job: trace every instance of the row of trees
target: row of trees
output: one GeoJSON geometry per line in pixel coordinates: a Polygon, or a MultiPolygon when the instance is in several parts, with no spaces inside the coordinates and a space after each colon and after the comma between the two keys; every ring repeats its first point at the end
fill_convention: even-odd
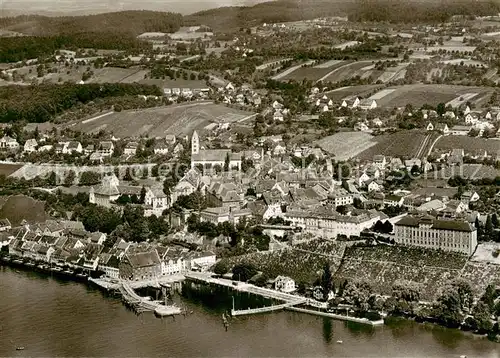
{"type": "Polygon", "coordinates": [[[41,123],[52,120],[59,114],[79,104],[85,104],[97,99],[108,98],[113,98],[126,96],[149,95],[162,96],[160,89],[156,86],[137,84],[113,84],[109,83],[103,84],[78,84],[66,83],[61,85],[51,84],[46,84],[31,86],[6,86],[0,88],[0,122],[4,123],[9,122],[21,121],[41,123]]]}

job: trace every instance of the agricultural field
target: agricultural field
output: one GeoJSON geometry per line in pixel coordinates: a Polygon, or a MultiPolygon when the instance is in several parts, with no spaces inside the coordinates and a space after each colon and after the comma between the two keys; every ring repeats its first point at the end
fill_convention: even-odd
{"type": "Polygon", "coordinates": [[[432,135],[429,135],[426,131],[420,130],[407,130],[409,131],[404,131],[373,137],[372,141],[374,144],[365,150],[358,153],[356,157],[361,160],[372,160],[374,156],[379,154],[382,155],[409,159],[417,157],[421,157],[427,155],[428,147],[432,144],[433,140],[432,135]]]}
{"type": "Polygon", "coordinates": [[[334,155],[337,161],[344,161],[352,158],[363,152],[367,151],[373,146],[377,145],[377,142],[373,140],[373,136],[364,132],[340,132],[322,139],[313,143],[319,146],[325,151],[334,155]]]}
{"type": "Polygon", "coordinates": [[[13,227],[14,226],[18,226],[23,219],[31,223],[42,222],[49,218],[45,210],[45,203],[23,195],[15,195],[17,196],[3,197],[0,203],[0,217],[9,219],[13,227]]]}
{"type": "Polygon", "coordinates": [[[465,255],[398,246],[383,246],[370,247],[351,247],[346,249],[341,265],[334,275],[336,281],[349,280],[366,280],[374,286],[375,291],[381,294],[391,294],[391,287],[398,280],[412,281],[421,285],[421,294],[423,299],[429,300],[434,298],[440,287],[457,276],[466,263],[467,259],[465,255]]]}
{"type": "Polygon", "coordinates": [[[445,85],[431,85],[417,84],[415,85],[409,85],[388,87],[395,90],[389,93],[385,90],[386,95],[378,99],[377,103],[379,107],[392,108],[404,108],[407,104],[411,104],[415,108],[419,108],[426,104],[434,106],[440,103],[459,104],[468,100],[474,103],[491,94],[492,90],[488,88],[445,85]]]}
{"type": "Polygon", "coordinates": [[[200,103],[187,104],[128,111],[117,112],[104,116],[69,124],[76,130],[80,130],[87,133],[94,133],[102,130],[113,133],[118,138],[146,136],[153,137],[163,137],[167,134],[184,135],[190,135],[193,131],[202,129],[210,123],[219,122],[236,122],[254,114],[252,113],[230,108],[222,105],[217,105],[210,102],[204,102],[200,103]]]}
{"type": "Polygon", "coordinates": [[[374,75],[374,79],[381,75],[384,71],[373,71],[373,61],[369,60],[370,61],[361,61],[349,63],[345,63],[339,64],[340,66],[332,70],[332,71],[327,77],[322,80],[332,82],[337,82],[349,79],[358,76],[362,77],[364,75],[370,70],[369,76],[377,72],[381,72],[374,75]]]}
{"type": "Polygon", "coordinates": [[[435,143],[434,151],[441,152],[446,152],[450,151],[454,149],[464,149],[464,153],[475,154],[482,154],[486,151],[487,153],[495,156],[500,153],[500,140],[492,138],[492,139],[479,138],[464,136],[443,136],[435,143]]]}
{"type": "Polygon", "coordinates": [[[94,75],[86,82],[91,83],[104,83],[108,82],[115,83],[131,83],[138,82],[144,79],[145,75],[150,72],[146,70],[129,68],[127,69],[121,68],[105,67],[101,69],[93,69],[94,75]]]}
{"type": "Polygon", "coordinates": [[[284,275],[293,278],[297,283],[302,282],[309,284],[313,284],[316,279],[320,277],[325,264],[329,263],[331,267],[331,271],[335,272],[340,265],[344,252],[346,248],[346,244],[319,239],[286,248],[281,250],[260,252],[234,257],[228,259],[231,266],[241,263],[251,263],[270,278],[274,278],[280,275],[284,275]]]}
{"type": "Polygon", "coordinates": [[[19,164],[0,163],[0,175],[9,176],[15,172],[23,166],[19,164]]]}
{"type": "Polygon", "coordinates": [[[324,92],[326,93],[324,94],[334,102],[341,102],[345,99],[349,99],[355,97],[365,98],[370,97],[371,94],[382,86],[378,85],[361,85],[359,86],[350,86],[338,88],[331,91],[324,92]]]}
{"type": "MultiPolygon", "coordinates": [[[[21,76],[25,76],[24,82],[28,83],[33,80],[42,81],[48,81],[53,83],[64,82],[68,82],[78,83],[82,78],[83,74],[87,71],[88,65],[74,65],[72,68],[66,67],[62,64],[51,64],[42,77],[38,77],[36,65],[27,66],[5,71],[11,75],[15,70],[21,76]]],[[[150,71],[134,68],[122,68],[106,67],[98,69],[91,67],[91,71],[95,73],[85,83],[116,83],[120,82],[125,83],[129,83],[138,82],[144,79],[145,75],[150,71]]]]}

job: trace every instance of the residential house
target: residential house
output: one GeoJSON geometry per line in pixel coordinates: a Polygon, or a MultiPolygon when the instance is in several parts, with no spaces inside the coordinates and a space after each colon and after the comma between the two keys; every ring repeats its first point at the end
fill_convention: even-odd
{"type": "Polygon", "coordinates": [[[23,151],[26,153],[31,153],[36,151],[38,144],[36,140],[37,139],[29,139],[25,142],[23,151]]]}
{"type": "Polygon", "coordinates": [[[377,102],[375,100],[371,99],[365,99],[361,101],[360,100],[359,107],[360,109],[365,110],[372,110],[377,108],[378,106],[377,102]]]}
{"type": "Polygon", "coordinates": [[[354,200],[354,198],[352,194],[351,194],[346,190],[342,188],[337,188],[339,189],[336,189],[332,192],[328,194],[328,202],[335,206],[335,207],[348,205],[353,204],[354,200]]]}
{"type": "Polygon", "coordinates": [[[99,144],[98,149],[98,153],[103,157],[110,157],[113,155],[114,151],[114,143],[111,141],[101,141],[99,144]]]}
{"type": "Polygon", "coordinates": [[[150,216],[154,214],[158,217],[162,215],[163,211],[169,207],[169,198],[164,192],[162,187],[154,186],[156,187],[147,188],[145,198],[145,205],[148,205],[145,209],[145,216],[150,216]]]}
{"type": "Polygon", "coordinates": [[[432,131],[434,130],[434,126],[433,124],[429,122],[426,128],[427,131],[432,131]]]}
{"type": "Polygon", "coordinates": [[[447,124],[443,123],[438,123],[437,125],[436,123],[435,130],[437,131],[444,135],[446,135],[450,134],[450,130],[447,124]]]}
{"type": "Polygon", "coordinates": [[[469,125],[475,125],[479,120],[479,116],[475,113],[470,113],[465,116],[465,123],[469,125]]]}
{"type": "Polygon", "coordinates": [[[0,232],[3,232],[8,231],[12,229],[11,223],[10,223],[9,219],[5,218],[1,219],[0,220],[0,232]]]}
{"type": "Polygon", "coordinates": [[[124,155],[131,156],[136,155],[139,146],[138,142],[132,141],[133,142],[128,142],[124,148],[123,153],[124,155]]]}
{"type": "Polygon", "coordinates": [[[175,145],[176,141],[176,138],[174,134],[167,134],[165,137],[165,143],[170,146],[171,146],[175,145]]]}
{"type": "Polygon", "coordinates": [[[107,277],[115,279],[119,279],[120,278],[119,274],[119,270],[120,260],[116,255],[104,254],[98,265],[98,269],[103,272],[107,277]]]}
{"type": "Polygon", "coordinates": [[[453,135],[461,135],[465,136],[468,135],[468,134],[472,128],[471,126],[455,125],[449,131],[450,134],[453,135]]]}
{"type": "Polygon", "coordinates": [[[295,282],[292,278],[284,276],[277,276],[274,282],[274,286],[275,290],[283,292],[288,293],[294,292],[296,289],[295,282]]]}
{"type": "Polygon", "coordinates": [[[276,110],[273,115],[273,119],[274,121],[278,121],[280,122],[284,121],[284,117],[282,112],[280,111],[282,110],[276,110]]]}
{"type": "Polygon", "coordinates": [[[211,268],[216,262],[216,257],[215,253],[208,251],[204,252],[192,252],[187,254],[187,260],[188,268],[191,270],[205,271],[211,268]]]}
{"type": "Polygon", "coordinates": [[[77,141],[69,141],[63,148],[62,153],[64,154],[68,154],[79,153],[79,154],[83,152],[83,149],[81,143],[77,141]]]}
{"type": "Polygon", "coordinates": [[[19,144],[16,139],[12,138],[8,136],[3,136],[5,137],[0,138],[0,150],[6,150],[13,151],[18,149],[20,145],[19,144]]]}
{"type": "Polygon", "coordinates": [[[154,153],[156,155],[164,155],[168,154],[169,150],[169,144],[168,146],[166,142],[157,142],[156,144],[155,142],[154,153]]]}
{"type": "Polygon", "coordinates": [[[220,223],[226,222],[230,222],[234,224],[238,224],[242,217],[251,217],[252,213],[250,209],[242,209],[231,207],[220,207],[208,208],[204,210],[200,213],[200,221],[210,222],[216,225],[220,223]]]}
{"type": "Polygon", "coordinates": [[[380,170],[384,170],[387,165],[387,160],[385,156],[383,155],[375,155],[373,159],[373,164],[380,170]]]}
{"type": "Polygon", "coordinates": [[[187,263],[185,258],[186,250],[172,247],[166,247],[160,246],[156,248],[159,256],[161,264],[161,275],[169,275],[180,274],[184,272],[188,269],[187,263]]]}

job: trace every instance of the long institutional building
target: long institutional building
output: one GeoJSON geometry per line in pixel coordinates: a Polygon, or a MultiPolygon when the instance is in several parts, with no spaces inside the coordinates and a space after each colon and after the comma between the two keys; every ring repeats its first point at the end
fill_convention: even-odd
{"type": "Polygon", "coordinates": [[[404,217],[394,225],[395,241],[400,244],[407,245],[458,252],[469,255],[473,254],[477,245],[477,231],[474,226],[465,221],[454,220],[438,219],[428,215],[420,216],[413,216],[409,215],[404,217]]]}

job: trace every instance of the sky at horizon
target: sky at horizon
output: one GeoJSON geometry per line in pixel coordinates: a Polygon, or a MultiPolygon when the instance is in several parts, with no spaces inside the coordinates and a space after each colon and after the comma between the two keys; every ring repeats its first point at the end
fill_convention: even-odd
{"type": "Polygon", "coordinates": [[[60,14],[66,13],[77,14],[86,14],[99,12],[103,12],[127,10],[153,10],[179,12],[183,14],[188,14],[212,8],[227,6],[242,6],[246,5],[250,6],[262,2],[270,0],[78,0],[0,0],[4,16],[8,16],[23,13],[38,13],[45,14],[49,13],[60,14]]]}

